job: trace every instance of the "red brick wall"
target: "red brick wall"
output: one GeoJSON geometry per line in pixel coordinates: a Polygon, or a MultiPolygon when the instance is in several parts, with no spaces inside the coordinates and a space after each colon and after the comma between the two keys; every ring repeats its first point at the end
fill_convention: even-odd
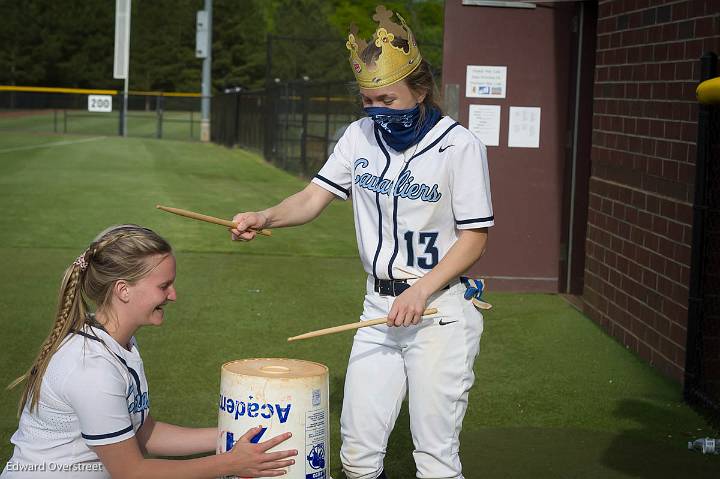
{"type": "Polygon", "coordinates": [[[670,377],[682,380],[685,360],[689,268],[691,255],[692,208],[697,129],[697,107],[694,94],[699,78],[699,57],[706,51],[717,51],[720,43],[720,11],[718,0],[690,1],[609,0],[599,2],[591,162],[584,299],[586,313],[619,341],[670,377]]]}

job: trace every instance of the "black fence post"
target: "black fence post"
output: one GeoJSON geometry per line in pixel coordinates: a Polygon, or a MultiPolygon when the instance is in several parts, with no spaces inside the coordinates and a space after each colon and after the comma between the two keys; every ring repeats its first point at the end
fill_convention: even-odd
{"type": "Polygon", "coordinates": [[[234,127],[232,133],[232,146],[240,143],[241,116],[241,92],[235,93],[234,120],[234,127]]]}
{"type": "Polygon", "coordinates": [[[156,97],[156,111],[157,121],[156,136],[158,139],[162,139],[163,125],[163,105],[164,97],[161,95],[156,97]]]}
{"type": "Polygon", "coordinates": [[[321,159],[323,160],[329,156],[329,152],[330,136],[329,138],[330,130],[330,95],[331,91],[329,82],[326,86],[325,111],[325,127],[324,138],[325,136],[323,155],[325,158],[321,159]]]}
{"type": "Polygon", "coordinates": [[[274,132],[275,125],[273,120],[274,114],[273,84],[272,79],[272,45],[273,35],[268,33],[267,37],[266,52],[266,73],[265,86],[264,125],[263,154],[266,160],[270,161],[273,156],[274,132]]]}
{"type": "Polygon", "coordinates": [[[63,133],[67,133],[67,110],[65,109],[63,109],[63,133]]]}
{"type": "MultiPolygon", "coordinates": [[[[691,269],[689,287],[688,320],[687,333],[685,375],[683,394],[686,401],[694,403],[709,403],[702,390],[703,358],[703,323],[704,317],[703,292],[703,267],[705,252],[705,231],[708,206],[707,193],[707,177],[710,158],[710,132],[712,116],[711,106],[699,104],[695,187],[694,194],[691,269]]],[[[701,81],[717,76],[717,54],[707,53],[701,57],[701,81]]]]}
{"type": "Polygon", "coordinates": [[[124,104],[124,94],[121,94],[123,95],[116,97],[119,99],[118,112],[118,117],[119,121],[118,128],[118,134],[119,136],[123,136],[124,130],[123,132],[124,118],[124,110],[123,106],[124,104]]]}
{"type": "Polygon", "coordinates": [[[308,89],[306,83],[302,83],[298,86],[300,87],[302,111],[301,134],[301,169],[303,176],[307,176],[308,172],[307,155],[308,122],[309,98],[308,89]]]}
{"type": "Polygon", "coordinates": [[[53,109],[53,129],[54,133],[57,133],[57,109],[53,109]]]}
{"type": "Polygon", "coordinates": [[[273,149],[275,133],[274,116],[275,103],[277,99],[273,97],[275,92],[275,86],[270,84],[266,85],[264,101],[265,101],[263,114],[264,116],[263,121],[264,125],[263,132],[263,154],[266,160],[270,161],[273,157],[273,149]]]}
{"type": "Polygon", "coordinates": [[[293,168],[292,162],[296,150],[293,141],[294,137],[291,132],[291,122],[295,123],[295,105],[294,100],[296,89],[291,86],[290,82],[286,82],[283,87],[284,93],[281,93],[282,97],[276,105],[274,114],[279,124],[282,116],[284,120],[284,125],[282,129],[282,147],[278,146],[277,135],[274,139],[274,149],[280,157],[280,162],[281,168],[291,171],[297,172],[297,168],[293,168]],[[288,168],[288,160],[291,160],[291,166],[288,168]]]}

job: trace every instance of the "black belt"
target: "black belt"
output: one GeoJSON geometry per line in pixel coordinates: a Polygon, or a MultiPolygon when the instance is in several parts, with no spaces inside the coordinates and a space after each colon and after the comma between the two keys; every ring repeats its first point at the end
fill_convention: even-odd
{"type": "MultiPolygon", "coordinates": [[[[374,291],[384,296],[398,296],[410,287],[407,280],[391,280],[374,278],[374,291]]],[[[446,285],[440,290],[445,290],[449,289],[450,285],[446,285]]]]}

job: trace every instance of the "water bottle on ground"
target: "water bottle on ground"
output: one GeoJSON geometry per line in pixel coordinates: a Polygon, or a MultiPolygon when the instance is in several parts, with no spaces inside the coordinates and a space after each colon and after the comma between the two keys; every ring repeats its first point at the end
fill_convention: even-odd
{"type": "Polygon", "coordinates": [[[720,439],[715,439],[707,437],[705,438],[701,438],[694,441],[688,441],[688,450],[696,450],[701,452],[704,454],[720,454],[720,439]]]}

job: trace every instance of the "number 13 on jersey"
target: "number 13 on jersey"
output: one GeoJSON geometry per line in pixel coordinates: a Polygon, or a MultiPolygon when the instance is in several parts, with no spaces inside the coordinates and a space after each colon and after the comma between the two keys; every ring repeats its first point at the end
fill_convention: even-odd
{"type": "Polygon", "coordinates": [[[407,231],[404,235],[407,251],[407,266],[416,266],[420,268],[429,270],[436,266],[439,260],[439,251],[435,244],[438,236],[438,232],[419,232],[407,231]],[[415,251],[422,251],[419,255],[415,255],[415,251]]]}

